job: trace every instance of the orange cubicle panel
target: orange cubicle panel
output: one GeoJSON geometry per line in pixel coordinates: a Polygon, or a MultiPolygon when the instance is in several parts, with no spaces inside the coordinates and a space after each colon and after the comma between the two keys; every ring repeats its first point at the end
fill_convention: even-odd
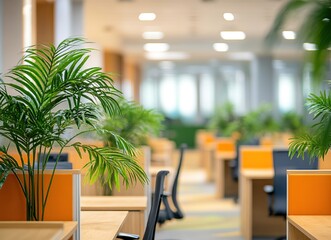
{"type": "Polygon", "coordinates": [[[221,152],[235,152],[236,145],[234,140],[231,138],[218,138],[215,143],[216,147],[216,151],[221,152]]]}
{"type": "Polygon", "coordinates": [[[331,171],[321,170],[312,170],[308,171],[304,170],[288,170],[288,215],[331,215],[331,171]]]}
{"type": "Polygon", "coordinates": [[[240,149],[240,159],[241,169],[269,169],[273,169],[273,165],[272,148],[268,147],[254,146],[241,146],[240,149]]]}
{"type": "MultiPolygon", "coordinates": [[[[70,221],[77,220],[77,211],[79,211],[79,187],[80,189],[79,171],[75,170],[58,170],[54,176],[47,202],[45,216],[44,220],[51,221],[70,221]]],[[[0,221],[22,221],[26,220],[26,208],[24,195],[17,180],[13,174],[10,174],[7,178],[3,186],[0,190],[0,221]]],[[[51,176],[51,171],[47,171],[45,174],[44,179],[45,184],[44,191],[45,193],[51,176]]],[[[21,173],[20,176],[22,178],[21,173]]],[[[40,192],[41,194],[41,187],[40,192]]]]}

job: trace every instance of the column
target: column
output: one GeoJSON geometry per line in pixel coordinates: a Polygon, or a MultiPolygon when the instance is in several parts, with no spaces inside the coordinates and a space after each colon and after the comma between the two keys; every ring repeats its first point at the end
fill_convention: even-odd
{"type": "Polygon", "coordinates": [[[265,103],[272,104],[274,110],[278,109],[275,101],[275,96],[277,89],[274,79],[273,62],[273,58],[270,56],[258,56],[252,61],[251,68],[251,82],[250,88],[251,104],[251,108],[254,109],[261,105],[265,103]]]}
{"type": "Polygon", "coordinates": [[[72,16],[71,18],[72,11],[72,7],[71,0],[56,0],[55,3],[55,43],[57,46],[60,42],[69,37],[73,35],[71,33],[72,23],[72,16]]]}
{"type": "Polygon", "coordinates": [[[13,0],[2,0],[1,3],[2,13],[0,17],[2,22],[1,26],[2,30],[0,34],[2,39],[1,41],[2,47],[1,45],[2,67],[2,72],[5,73],[14,66],[17,65],[18,61],[22,58],[23,40],[23,16],[22,12],[23,6],[23,1],[21,0],[11,1],[13,0]]]}

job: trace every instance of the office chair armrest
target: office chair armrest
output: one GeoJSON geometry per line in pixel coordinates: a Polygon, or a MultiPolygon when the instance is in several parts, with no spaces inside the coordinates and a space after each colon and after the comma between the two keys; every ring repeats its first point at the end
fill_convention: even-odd
{"type": "Polygon", "coordinates": [[[233,160],[229,161],[229,164],[228,164],[231,169],[232,167],[232,169],[236,167],[237,164],[235,160],[233,160]]]}
{"type": "Polygon", "coordinates": [[[133,234],[124,233],[120,232],[119,234],[118,232],[117,238],[125,240],[139,239],[140,238],[139,235],[133,234]]]}
{"type": "Polygon", "coordinates": [[[273,204],[272,206],[273,201],[274,187],[271,185],[265,185],[264,188],[264,192],[268,194],[268,206],[269,216],[272,216],[273,214],[273,204]]]}
{"type": "Polygon", "coordinates": [[[265,190],[263,191],[269,195],[273,195],[274,193],[274,187],[271,185],[265,185],[263,189],[265,190]]]}
{"type": "Polygon", "coordinates": [[[166,215],[166,220],[170,220],[174,218],[173,211],[172,211],[168,200],[168,196],[164,195],[162,197],[162,201],[165,208],[164,211],[165,209],[166,215]]]}

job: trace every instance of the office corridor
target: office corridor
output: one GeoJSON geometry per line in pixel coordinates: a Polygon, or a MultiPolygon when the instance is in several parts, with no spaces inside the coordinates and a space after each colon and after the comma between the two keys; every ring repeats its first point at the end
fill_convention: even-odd
{"type": "Polygon", "coordinates": [[[213,183],[207,183],[205,179],[205,174],[202,168],[195,163],[193,158],[186,157],[185,159],[183,171],[182,170],[179,186],[179,201],[184,212],[185,216],[183,220],[175,220],[169,221],[157,228],[156,239],[161,240],[219,240],[223,239],[234,240],[242,240],[240,233],[240,218],[239,205],[234,203],[233,199],[218,200],[215,196],[215,187],[213,183]]]}

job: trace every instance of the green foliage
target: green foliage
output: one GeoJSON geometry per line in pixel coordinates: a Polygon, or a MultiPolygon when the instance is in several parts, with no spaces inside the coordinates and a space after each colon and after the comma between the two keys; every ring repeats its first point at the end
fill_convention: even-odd
{"type": "Polygon", "coordinates": [[[223,106],[221,106],[214,116],[210,121],[209,126],[211,129],[215,129],[220,132],[221,136],[231,136],[234,132],[239,133],[240,137],[239,141],[240,140],[244,140],[243,141],[255,138],[255,139],[272,132],[276,131],[280,128],[277,123],[274,119],[271,111],[272,109],[270,105],[266,104],[261,105],[256,109],[247,113],[243,116],[239,116],[234,113],[234,106],[230,103],[228,103],[223,106]]]}
{"type": "Polygon", "coordinates": [[[117,114],[108,115],[106,119],[103,123],[103,127],[106,131],[104,137],[110,146],[116,146],[116,139],[112,133],[115,133],[120,136],[127,140],[135,146],[140,146],[148,143],[147,142],[148,136],[153,135],[158,135],[158,134],[162,127],[161,123],[163,119],[162,115],[152,110],[145,109],[140,105],[136,103],[123,100],[119,102],[120,104],[121,112],[117,114]]]}
{"type": "Polygon", "coordinates": [[[43,220],[47,200],[55,170],[55,165],[49,186],[44,186],[43,180],[40,184],[42,189],[47,188],[45,192],[40,193],[38,189],[39,182],[34,179],[42,179],[49,155],[54,146],[59,146],[59,154],[67,147],[74,147],[80,155],[81,151],[89,153],[90,161],[87,165],[88,175],[93,182],[98,175],[107,175],[106,180],[111,187],[113,180],[117,185],[121,175],[127,184],[138,179],[144,183],[147,179],[144,172],[134,160],[135,150],[133,146],[122,138],[113,133],[117,140],[116,147],[99,148],[72,141],[82,133],[92,131],[99,131],[99,121],[103,116],[105,111],[110,116],[118,113],[120,109],[116,99],[122,95],[114,86],[110,75],[103,73],[99,67],[85,68],[83,67],[89,56],[91,49],[80,47],[86,42],[79,38],[72,38],[63,41],[56,47],[52,45],[46,46],[31,47],[26,50],[20,64],[16,66],[7,74],[8,82],[0,82],[0,135],[9,141],[9,146],[0,146],[0,187],[4,182],[10,171],[14,173],[26,199],[28,220],[43,220]],[[73,127],[80,129],[84,126],[84,131],[78,131],[74,136],[66,137],[68,131],[73,127]],[[44,153],[46,157],[41,162],[37,160],[38,153],[44,153]],[[23,179],[18,178],[17,173],[23,173],[23,179]],[[15,159],[13,152],[19,155],[19,159],[15,159]],[[23,163],[26,156],[27,164],[23,163]],[[37,200],[41,199],[40,207],[37,200]],[[42,210],[40,215],[39,208],[42,210]]]}
{"type": "Polygon", "coordinates": [[[320,157],[324,157],[328,151],[331,145],[331,96],[330,92],[323,91],[319,95],[311,94],[307,100],[307,104],[309,108],[309,112],[314,115],[314,120],[317,122],[312,127],[310,131],[306,131],[298,135],[293,138],[290,144],[290,153],[292,157],[296,152],[303,157],[305,151],[307,151],[311,158],[315,156],[320,157]]]}
{"type": "Polygon", "coordinates": [[[237,125],[238,115],[237,117],[234,111],[234,107],[232,103],[228,102],[221,106],[217,109],[214,115],[210,120],[207,127],[213,130],[217,130],[218,134],[222,136],[229,137],[232,133],[236,131],[238,127],[237,125]]]}
{"type": "Polygon", "coordinates": [[[303,117],[295,112],[293,111],[292,111],[284,113],[281,117],[281,125],[280,130],[284,131],[288,131],[295,134],[304,131],[305,127],[303,121],[303,117]]]}
{"type": "Polygon", "coordinates": [[[273,118],[271,110],[272,110],[271,106],[267,104],[263,104],[256,109],[247,113],[247,114],[240,118],[238,125],[238,131],[240,135],[241,140],[245,140],[254,139],[258,138],[266,134],[277,131],[279,127],[278,126],[277,122],[273,118]]]}
{"type": "Polygon", "coordinates": [[[298,34],[298,38],[301,43],[307,42],[316,44],[317,50],[309,53],[307,58],[313,67],[313,78],[318,84],[323,78],[329,56],[328,48],[331,46],[331,1],[327,0],[289,0],[283,7],[278,14],[270,31],[267,37],[268,43],[273,43],[278,39],[283,28],[289,18],[295,13],[305,14],[305,16],[299,18],[304,20],[301,25],[298,34]]]}

